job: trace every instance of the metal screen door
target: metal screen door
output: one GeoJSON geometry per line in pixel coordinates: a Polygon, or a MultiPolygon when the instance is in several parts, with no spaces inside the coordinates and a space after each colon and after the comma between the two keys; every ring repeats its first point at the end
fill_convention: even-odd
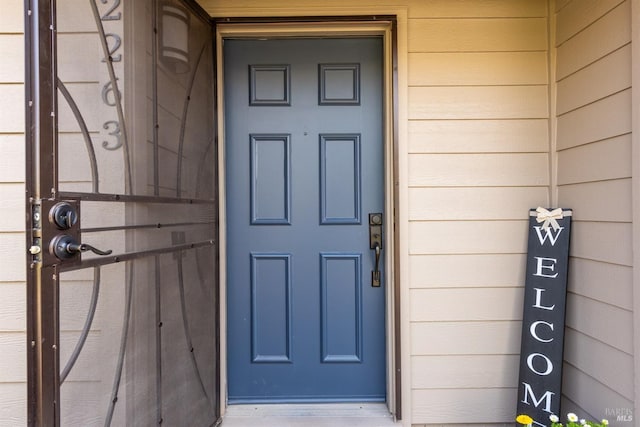
{"type": "Polygon", "coordinates": [[[28,122],[31,147],[27,159],[32,168],[28,178],[29,278],[29,425],[97,426],[214,425],[219,419],[219,368],[217,212],[217,169],[214,110],[215,88],[211,26],[206,16],[190,2],[145,0],[89,0],[33,1],[27,6],[28,58],[28,122]]]}

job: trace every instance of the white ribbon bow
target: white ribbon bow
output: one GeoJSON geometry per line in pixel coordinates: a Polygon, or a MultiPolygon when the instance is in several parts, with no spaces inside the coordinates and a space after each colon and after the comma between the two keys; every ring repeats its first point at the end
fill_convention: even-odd
{"type": "Polygon", "coordinates": [[[563,219],[564,216],[562,208],[557,208],[551,211],[541,207],[536,208],[537,215],[536,219],[537,223],[543,223],[542,229],[547,230],[551,224],[554,231],[557,231],[560,227],[557,221],[559,219],[563,219]]]}

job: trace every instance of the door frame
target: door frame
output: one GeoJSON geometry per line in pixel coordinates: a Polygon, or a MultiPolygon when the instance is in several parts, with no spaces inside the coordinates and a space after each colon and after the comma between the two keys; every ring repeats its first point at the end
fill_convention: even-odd
{"type": "Polygon", "coordinates": [[[308,37],[354,37],[381,36],[383,41],[383,106],[384,205],[387,218],[385,232],[387,249],[384,254],[386,283],[385,291],[386,361],[386,404],[397,420],[402,420],[402,398],[403,384],[410,385],[402,367],[405,354],[401,353],[401,344],[406,339],[400,335],[402,330],[400,272],[400,204],[399,185],[400,175],[398,142],[399,138],[397,19],[396,15],[383,16],[299,17],[265,18],[232,18],[212,19],[215,27],[216,73],[218,91],[217,108],[218,135],[219,207],[220,322],[221,388],[220,393],[222,414],[226,411],[227,397],[227,321],[226,291],[227,287],[226,183],[227,173],[225,165],[225,121],[223,43],[226,38],[259,38],[272,37],[285,38],[308,37]]]}

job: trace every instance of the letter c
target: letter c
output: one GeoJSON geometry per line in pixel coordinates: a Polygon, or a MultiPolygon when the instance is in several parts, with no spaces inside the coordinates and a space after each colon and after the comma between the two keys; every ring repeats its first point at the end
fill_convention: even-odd
{"type": "Polygon", "coordinates": [[[533,322],[530,327],[530,332],[533,337],[540,342],[546,343],[551,342],[552,342],[554,338],[553,337],[549,339],[546,340],[539,337],[536,331],[536,329],[539,324],[543,324],[548,326],[553,332],[555,326],[551,323],[546,322],[541,320],[539,321],[533,322]]]}

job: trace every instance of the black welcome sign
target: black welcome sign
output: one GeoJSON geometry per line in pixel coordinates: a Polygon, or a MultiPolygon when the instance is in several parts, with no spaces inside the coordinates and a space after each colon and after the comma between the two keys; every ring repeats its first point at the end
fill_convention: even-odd
{"type": "Polygon", "coordinates": [[[559,208],[552,210],[538,208],[530,212],[528,245],[519,376],[517,414],[529,415],[533,420],[533,426],[547,427],[550,423],[549,416],[553,414],[560,415],[560,410],[566,295],[570,232],[572,211],[559,208]]]}

